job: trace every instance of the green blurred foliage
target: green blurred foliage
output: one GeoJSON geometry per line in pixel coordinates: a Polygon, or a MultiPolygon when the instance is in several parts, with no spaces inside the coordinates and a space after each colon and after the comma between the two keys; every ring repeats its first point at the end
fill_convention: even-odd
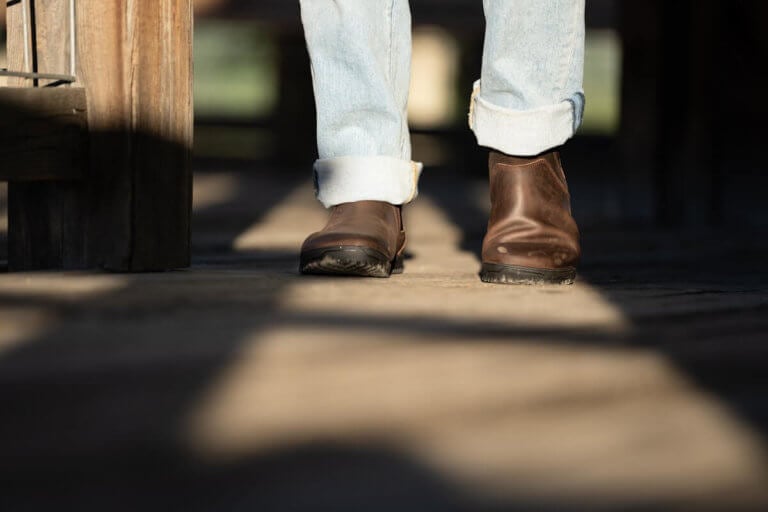
{"type": "Polygon", "coordinates": [[[621,68],[622,59],[619,35],[615,31],[607,30],[588,30],[587,35],[585,52],[584,88],[586,97],[586,107],[582,129],[582,133],[603,134],[612,134],[617,131],[620,120],[621,68]]]}
{"type": "Polygon", "coordinates": [[[242,22],[206,20],[197,24],[195,28],[195,94],[196,112],[199,116],[245,118],[254,118],[268,115],[274,108],[278,95],[278,84],[275,43],[268,30],[261,25],[250,22],[242,22]]]}

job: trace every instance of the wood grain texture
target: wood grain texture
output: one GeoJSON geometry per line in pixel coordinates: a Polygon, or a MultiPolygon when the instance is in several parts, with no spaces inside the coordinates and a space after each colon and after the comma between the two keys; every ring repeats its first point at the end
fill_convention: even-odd
{"type": "MultiPolygon", "coordinates": [[[[123,1],[77,0],[78,86],[84,87],[88,99],[89,163],[84,184],[12,185],[11,194],[10,230],[18,235],[9,237],[12,247],[9,262],[11,269],[101,267],[117,271],[153,271],[187,267],[190,259],[191,172],[190,161],[192,138],[192,0],[129,0],[123,1]],[[74,241],[50,235],[63,230],[75,231],[74,241]],[[70,261],[54,256],[71,252],[80,254],[70,261]],[[32,217],[39,229],[30,229],[32,217]]],[[[66,72],[70,63],[67,3],[56,0],[39,0],[34,3],[33,24],[34,57],[29,67],[38,72],[66,72]]],[[[8,9],[9,43],[9,67],[25,70],[21,3],[8,9]]],[[[47,85],[30,81],[15,81],[14,86],[47,85]]]]}
{"type": "Polygon", "coordinates": [[[56,181],[81,179],[87,158],[86,149],[87,114],[85,90],[81,88],[46,89],[40,88],[0,88],[0,162],[0,181],[56,181]]]}
{"type": "Polygon", "coordinates": [[[101,256],[99,264],[110,269],[122,271],[142,271],[163,270],[188,266],[190,249],[191,181],[190,157],[192,142],[192,0],[130,0],[123,2],[104,2],[100,0],[81,0],[78,5],[79,76],[88,91],[91,134],[91,174],[95,206],[93,251],[101,256]]]}
{"type": "MultiPolygon", "coordinates": [[[[89,210],[89,200],[87,189],[81,184],[70,182],[52,183],[9,183],[9,198],[9,269],[14,270],[33,270],[49,268],[83,268],[89,266],[89,256],[87,250],[87,222],[89,210]]],[[[10,69],[46,73],[67,73],[70,59],[69,34],[69,20],[65,8],[65,3],[58,0],[37,0],[31,3],[26,2],[10,5],[7,10],[8,26],[8,60],[10,69]],[[23,26],[23,8],[30,8],[31,30],[27,31],[29,43],[25,41],[23,26]],[[24,44],[31,44],[30,62],[24,62],[24,44]]],[[[51,81],[37,81],[16,79],[10,81],[10,85],[21,87],[49,86],[51,81]]]]}

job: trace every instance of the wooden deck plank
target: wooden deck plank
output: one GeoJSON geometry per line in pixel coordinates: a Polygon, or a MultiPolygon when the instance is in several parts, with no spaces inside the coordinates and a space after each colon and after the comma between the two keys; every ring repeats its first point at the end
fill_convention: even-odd
{"type": "Polygon", "coordinates": [[[44,507],[55,497],[57,505],[81,510],[190,509],[248,509],[291,510],[298,498],[330,510],[355,509],[362,499],[366,510],[655,510],[752,511],[766,507],[768,411],[764,334],[768,326],[768,276],[758,276],[765,242],[725,236],[655,232],[586,232],[582,277],[574,287],[504,287],[480,283],[475,253],[461,249],[464,236],[476,237],[484,211],[470,200],[456,201],[455,194],[488,193],[480,184],[445,174],[425,185],[420,199],[406,210],[410,244],[406,273],[388,280],[307,278],[297,275],[296,253],[304,236],[324,223],[326,212],[313,200],[310,182],[287,187],[282,176],[212,171],[198,176],[196,265],[188,272],[144,275],[45,273],[0,275],[0,411],[0,479],[6,484],[5,503],[44,507]],[[710,266],[728,255],[731,266],[710,266]]]}

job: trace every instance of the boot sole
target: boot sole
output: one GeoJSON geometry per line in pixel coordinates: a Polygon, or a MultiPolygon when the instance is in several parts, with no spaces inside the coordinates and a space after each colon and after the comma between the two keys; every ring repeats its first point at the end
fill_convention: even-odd
{"type": "Polygon", "coordinates": [[[528,285],[555,284],[553,285],[569,285],[574,283],[576,276],[576,269],[571,267],[562,269],[544,269],[510,265],[483,263],[481,268],[480,277],[483,282],[497,284],[528,285]]]}
{"type": "Polygon", "coordinates": [[[301,254],[300,263],[300,270],[301,274],[350,276],[386,278],[393,274],[403,273],[403,259],[400,255],[393,261],[378,251],[366,247],[344,246],[331,248],[311,250],[301,254]]]}

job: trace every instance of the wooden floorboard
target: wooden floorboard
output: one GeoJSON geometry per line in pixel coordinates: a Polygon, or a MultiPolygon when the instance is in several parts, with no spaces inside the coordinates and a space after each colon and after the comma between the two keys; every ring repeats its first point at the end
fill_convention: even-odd
{"type": "Polygon", "coordinates": [[[764,370],[768,321],[768,277],[761,272],[764,240],[735,234],[584,230],[585,259],[578,283],[571,287],[505,287],[480,283],[475,250],[483,229],[485,187],[451,173],[424,179],[421,196],[406,212],[410,242],[405,274],[385,280],[307,278],[297,275],[297,251],[305,235],[321,226],[326,215],[314,201],[310,182],[293,174],[221,171],[199,172],[195,196],[194,267],[187,271],[160,274],[46,273],[0,274],[0,503],[12,510],[210,510],[586,510],[763,510],[768,504],[768,379],[764,370]]]}

